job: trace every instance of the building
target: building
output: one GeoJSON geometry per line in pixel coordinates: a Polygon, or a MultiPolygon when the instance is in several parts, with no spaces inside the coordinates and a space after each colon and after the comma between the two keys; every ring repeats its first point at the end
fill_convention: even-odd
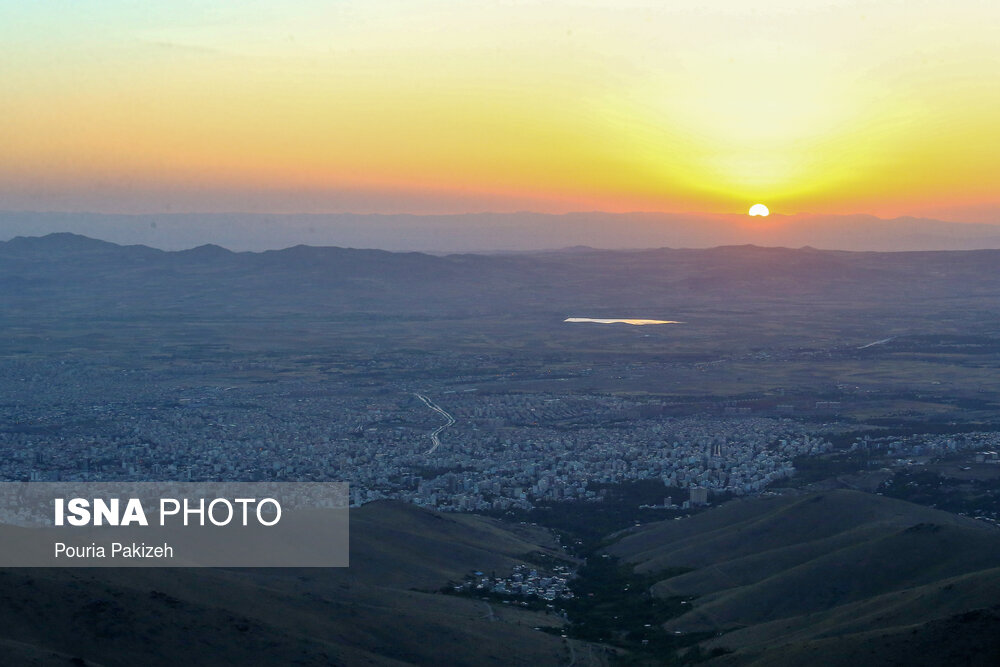
{"type": "Polygon", "coordinates": [[[690,489],[690,502],[691,506],[699,506],[708,504],[708,490],[707,488],[691,486],[690,489]]]}

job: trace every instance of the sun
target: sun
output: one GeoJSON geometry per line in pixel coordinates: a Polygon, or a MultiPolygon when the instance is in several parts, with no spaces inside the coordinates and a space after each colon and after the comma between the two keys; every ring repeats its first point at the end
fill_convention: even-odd
{"type": "Polygon", "coordinates": [[[765,205],[757,203],[753,205],[749,210],[749,216],[760,216],[765,217],[769,215],[769,209],[765,205]]]}

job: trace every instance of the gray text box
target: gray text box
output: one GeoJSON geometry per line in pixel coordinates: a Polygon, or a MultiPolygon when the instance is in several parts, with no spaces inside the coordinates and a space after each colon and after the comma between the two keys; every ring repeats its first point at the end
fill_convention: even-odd
{"type": "Polygon", "coordinates": [[[348,488],[347,483],[141,482],[103,483],[43,482],[0,483],[0,567],[346,567],[349,559],[348,488]]]}

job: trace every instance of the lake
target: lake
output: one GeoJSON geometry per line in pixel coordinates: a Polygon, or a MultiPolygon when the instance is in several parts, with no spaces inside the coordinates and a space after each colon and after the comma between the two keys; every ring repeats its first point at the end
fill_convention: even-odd
{"type": "Polygon", "coordinates": [[[679,324],[683,322],[675,321],[671,321],[647,319],[609,319],[591,318],[571,317],[564,320],[564,322],[573,323],[588,323],[611,324],[619,323],[639,326],[641,325],[679,324]]]}

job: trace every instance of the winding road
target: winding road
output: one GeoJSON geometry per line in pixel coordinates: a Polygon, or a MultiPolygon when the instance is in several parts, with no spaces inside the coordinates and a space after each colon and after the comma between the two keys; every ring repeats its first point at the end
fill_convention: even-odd
{"type": "Polygon", "coordinates": [[[439,437],[440,433],[447,428],[455,424],[456,420],[447,412],[437,405],[424,395],[417,393],[413,394],[419,399],[429,408],[438,413],[446,419],[446,423],[440,426],[430,433],[430,437],[432,442],[432,446],[425,454],[432,454],[441,444],[439,437]]]}

